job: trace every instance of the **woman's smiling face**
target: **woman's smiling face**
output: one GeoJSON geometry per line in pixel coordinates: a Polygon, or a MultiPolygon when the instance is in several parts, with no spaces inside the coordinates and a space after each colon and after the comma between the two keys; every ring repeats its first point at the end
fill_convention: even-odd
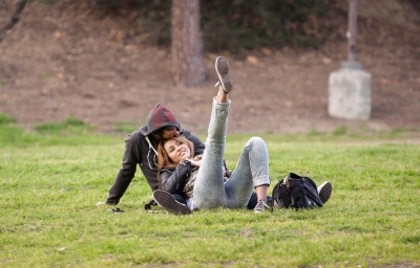
{"type": "Polygon", "coordinates": [[[177,164],[183,159],[190,159],[191,157],[191,152],[188,146],[183,142],[179,140],[174,139],[170,139],[165,143],[164,148],[170,159],[176,164],[177,164]]]}

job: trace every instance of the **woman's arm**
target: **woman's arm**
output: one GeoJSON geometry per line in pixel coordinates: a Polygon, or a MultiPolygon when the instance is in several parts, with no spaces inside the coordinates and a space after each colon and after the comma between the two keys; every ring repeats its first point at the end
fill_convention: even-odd
{"type": "Polygon", "coordinates": [[[160,172],[160,177],[162,184],[162,189],[167,191],[171,193],[179,193],[184,192],[185,181],[187,177],[187,173],[190,171],[191,167],[191,162],[187,160],[184,160],[179,163],[175,169],[162,169],[160,172]]]}

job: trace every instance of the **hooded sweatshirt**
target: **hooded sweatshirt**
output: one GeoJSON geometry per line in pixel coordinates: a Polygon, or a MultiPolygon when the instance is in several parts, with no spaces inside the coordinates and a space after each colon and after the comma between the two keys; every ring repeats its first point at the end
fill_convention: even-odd
{"type": "Polygon", "coordinates": [[[106,204],[118,204],[121,198],[124,194],[135,175],[138,164],[152,190],[153,191],[159,188],[157,160],[157,143],[153,138],[151,133],[163,127],[176,127],[180,133],[194,144],[195,155],[199,154],[203,154],[205,145],[197,136],[186,130],[180,129],[180,125],[175,118],[172,113],[160,104],[157,104],[150,113],[147,119],[147,124],[130,134],[125,141],[125,149],[121,167],[113,184],[110,189],[106,204]]]}

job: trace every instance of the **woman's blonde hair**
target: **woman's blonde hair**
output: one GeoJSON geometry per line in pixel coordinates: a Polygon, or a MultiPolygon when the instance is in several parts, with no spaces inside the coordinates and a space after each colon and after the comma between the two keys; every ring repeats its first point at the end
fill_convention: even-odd
{"type": "Polygon", "coordinates": [[[186,144],[190,151],[191,155],[191,157],[194,157],[194,144],[190,141],[184,136],[180,135],[180,136],[162,140],[158,143],[157,152],[158,152],[157,159],[157,165],[159,169],[166,168],[176,167],[179,163],[174,163],[170,158],[164,147],[167,141],[172,140],[179,141],[185,144],[186,144]]]}

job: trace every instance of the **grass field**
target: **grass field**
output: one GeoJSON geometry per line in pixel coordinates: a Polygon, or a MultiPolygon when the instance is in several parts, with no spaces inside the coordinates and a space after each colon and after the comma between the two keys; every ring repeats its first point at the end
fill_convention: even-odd
{"type": "MultiPolygon", "coordinates": [[[[420,179],[420,145],[401,142],[408,136],[419,135],[416,131],[397,131],[390,133],[372,133],[356,136],[339,129],[334,133],[312,133],[297,136],[263,135],[269,147],[272,185],[290,172],[308,176],[319,184],[325,180],[331,181],[334,187],[331,199],[323,208],[297,211],[282,210],[256,215],[252,211],[220,209],[196,212],[189,216],[174,216],[157,208],[147,213],[142,207],[151,197],[151,192],[139,171],[118,206],[125,212],[118,215],[94,204],[106,199],[108,190],[113,182],[121,163],[125,136],[108,136],[96,134],[81,122],[73,119],[60,124],[48,124],[37,127],[35,132],[29,133],[13,125],[10,119],[0,117],[0,267],[244,267],[420,267],[420,179]]],[[[243,145],[251,135],[228,136],[226,159],[229,167],[233,168],[243,145]]]]}

